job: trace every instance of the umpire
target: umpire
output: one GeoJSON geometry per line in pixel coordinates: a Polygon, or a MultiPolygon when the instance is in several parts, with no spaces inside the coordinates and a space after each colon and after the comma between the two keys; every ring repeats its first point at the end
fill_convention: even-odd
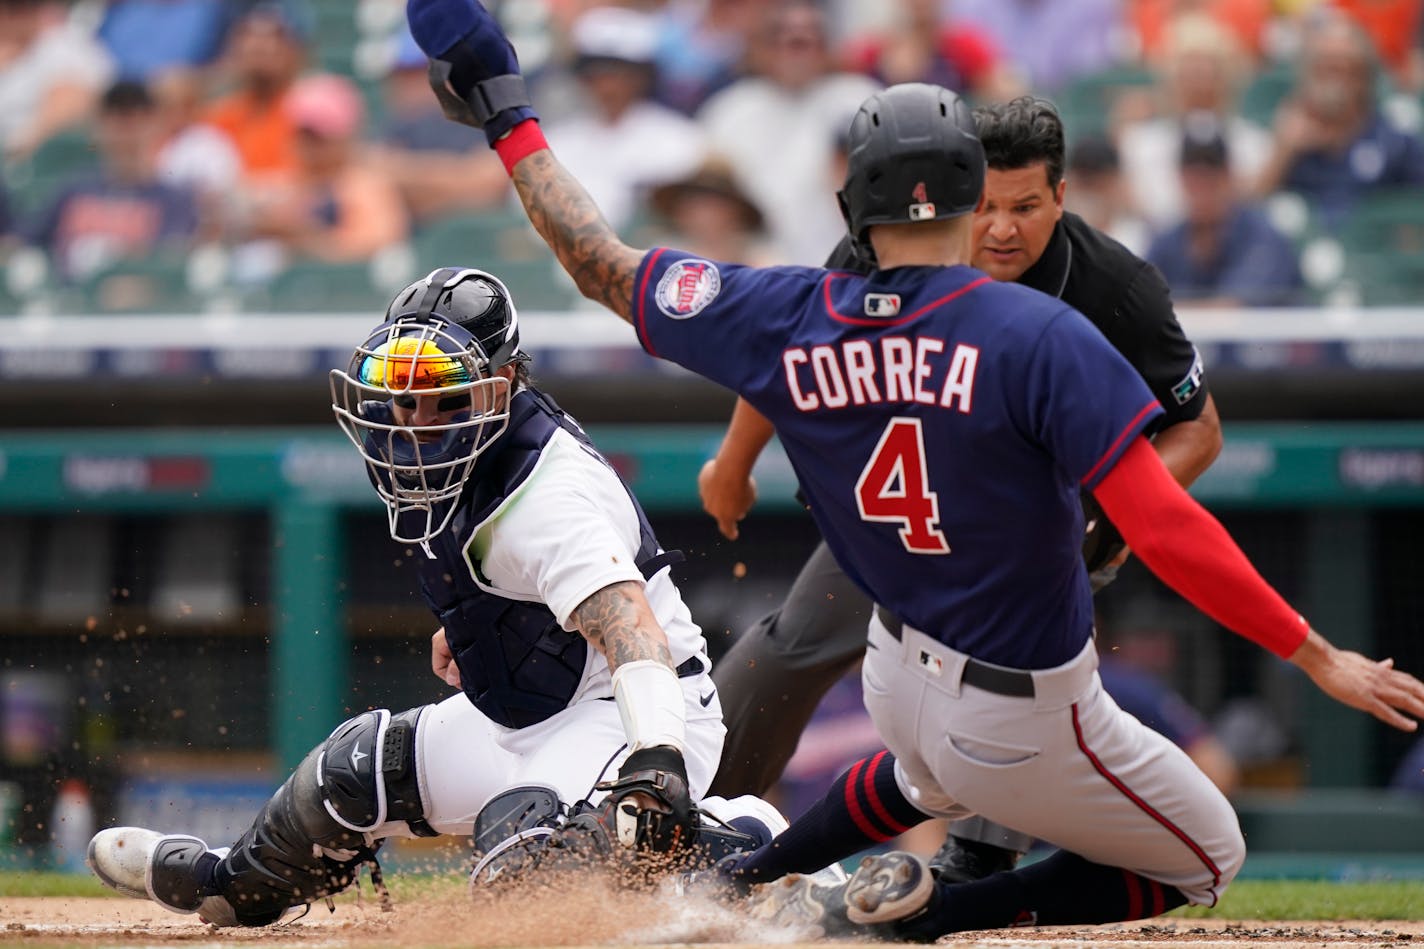
{"type": "MultiPolygon", "coordinates": [[[[1063,208],[1065,141],[1061,119],[1049,101],[1027,96],[974,112],[986,155],[985,207],[973,220],[974,265],[998,281],[1015,281],[1063,300],[1083,313],[1142,376],[1166,411],[1153,437],[1154,448],[1178,482],[1187,487],[1217,458],[1222,442],[1218,416],[1204,379],[1200,357],[1176,320],[1168,287],[1158,270],[1063,208]]],[[[863,656],[870,603],[840,570],[822,541],[799,573],[782,605],[744,633],[713,669],[729,731],[711,794],[762,794],[780,777],[821,697],[863,656]]],[[[720,449],[698,477],[704,506],[731,540],[756,497],[750,469],[773,433],[772,425],[740,399],[720,449]]],[[[942,877],[968,881],[1011,866],[1032,841],[1019,833],[973,818],[952,824],[950,837],[933,862],[942,877]]],[[[1127,554],[1117,532],[1085,494],[1086,535],[1083,554],[1095,591],[1110,583],[1127,554]]],[[[871,263],[856,258],[847,237],[832,254],[826,266],[869,272],[871,263]]]]}

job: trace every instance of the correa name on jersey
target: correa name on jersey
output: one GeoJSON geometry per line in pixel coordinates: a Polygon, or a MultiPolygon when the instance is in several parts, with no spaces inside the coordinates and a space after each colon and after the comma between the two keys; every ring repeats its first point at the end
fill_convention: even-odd
{"type": "Polygon", "coordinates": [[[945,357],[946,340],[930,337],[889,336],[877,340],[855,339],[805,348],[799,346],[785,349],[782,359],[788,389],[797,408],[804,412],[876,403],[916,403],[956,409],[965,414],[971,412],[974,379],[979,353],[978,347],[961,343],[954,346],[950,357],[945,357]]]}

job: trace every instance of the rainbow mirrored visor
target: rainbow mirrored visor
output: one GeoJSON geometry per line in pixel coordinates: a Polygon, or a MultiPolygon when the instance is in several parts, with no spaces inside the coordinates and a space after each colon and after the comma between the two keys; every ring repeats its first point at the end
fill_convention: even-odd
{"type": "MultiPolygon", "coordinates": [[[[464,389],[477,380],[472,361],[466,356],[456,356],[442,351],[434,340],[406,336],[387,341],[357,359],[356,378],[362,385],[397,393],[409,398],[417,394],[436,394],[445,389],[464,389]]],[[[462,397],[468,401],[467,391],[462,397]]]]}

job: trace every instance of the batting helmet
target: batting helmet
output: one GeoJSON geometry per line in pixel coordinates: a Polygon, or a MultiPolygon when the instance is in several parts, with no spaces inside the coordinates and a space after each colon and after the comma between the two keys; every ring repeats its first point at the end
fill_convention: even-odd
{"type": "Polygon", "coordinates": [[[952,91],[931,84],[909,83],[888,87],[863,102],[849,129],[846,181],[837,197],[853,241],[861,253],[874,258],[867,238],[870,225],[950,219],[974,210],[980,200],[985,174],[985,158],[970,107],[952,91]]]}

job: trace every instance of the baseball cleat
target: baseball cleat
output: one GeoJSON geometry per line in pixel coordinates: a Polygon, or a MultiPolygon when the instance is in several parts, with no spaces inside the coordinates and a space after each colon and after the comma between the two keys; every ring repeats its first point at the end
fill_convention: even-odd
{"type": "Polygon", "coordinates": [[[1014,869],[1020,856],[1017,851],[950,835],[945,842],[929,861],[931,869],[938,880],[948,883],[966,883],[983,879],[995,873],[1014,869]]]}
{"type": "Polygon", "coordinates": [[[857,931],[847,915],[846,884],[825,885],[808,876],[793,874],[757,888],[749,899],[748,910],[753,918],[782,927],[803,927],[817,929],[823,937],[850,935],[857,931]]]}
{"type": "Polygon", "coordinates": [[[103,830],[92,838],[87,849],[86,863],[103,884],[130,898],[148,899],[173,912],[184,914],[198,913],[203,920],[218,925],[230,925],[231,910],[224,899],[212,895],[211,882],[213,869],[226,853],[226,848],[213,852],[198,838],[186,835],[166,835],[139,827],[120,827],[103,830]]]}
{"type": "Polygon", "coordinates": [[[860,925],[875,925],[896,922],[917,914],[928,905],[935,889],[935,879],[924,859],[909,853],[896,851],[864,858],[846,885],[844,899],[846,915],[850,922],[860,925]]]}
{"type": "Polygon", "coordinates": [[[132,827],[120,827],[102,830],[92,838],[87,847],[86,863],[103,884],[127,897],[147,900],[146,877],[149,858],[156,843],[163,835],[145,829],[132,827]]]}

